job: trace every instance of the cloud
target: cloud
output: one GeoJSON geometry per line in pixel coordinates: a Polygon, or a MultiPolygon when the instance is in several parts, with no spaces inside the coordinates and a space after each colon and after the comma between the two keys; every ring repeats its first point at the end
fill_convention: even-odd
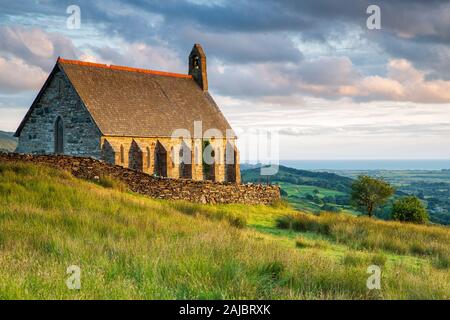
{"type": "Polygon", "coordinates": [[[0,54],[4,57],[17,58],[26,61],[27,64],[37,66],[46,70],[50,69],[58,56],[63,56],[67,58],[77,58],[80,54],[80,50],[76,48],[70,39],[65,36],[58,33],[48,32],[38,28],[28,28],[16,26],[0,26],[0,54]]]}
{"type": "Polygon", "coordinates": [[[355,70],[351,60],[347,57],[320,57],[320,58],[308,61],[300,65],[297,72],[302,81],[311,85],[330,85],[328,86],[345,85],[351,83],[358,74],[355,70]]]}
{"type": "Polygon", "coordinates": [[[450,81],[438,80],[426,80],[426,73],[418,70],[408,61],[403,59],[396,59],[390,61],[388,65],[388,77],[373,76],[362,79],[361,83],[354,86],[354,93],[350,96],[371,100],[384,100],[407,101],[422,103],[446,103],[450,102],[450,81]]]}
{"type": "Polygon", "coordinates": [[[59,55],[71,58],[77,57],[80,52],[73,44],[71,40],[60,34],[46,32],[38,28],[27,28],[15,26],[0,26],[0,92],[9,93],[32,90],[38,90],[43,84],[47,76],[59,55]]]}
{"type": "Polygon", "coordinates": [[[195,42],[201,43],[205,50],[207,55],[223,62],[235,64],[274,62],[291,62],[296,63],[301,61],[303,56],[292,39],[287,34],[269,33],[249,33],[239,32],[217,33],[186,27],[181,32],[181,38],[186,39],[186,46],[190,46],[195,42]]]}
{"type": "Polygon", "coordinates": [[[287,105],[293,105],[297,101],[299,93],[310,96],[331,99],[351,98],[357,101],[405,101],[421,103],[450,103],[450,81],[434,79],[428,79],[426,72],[415,68],[412,63],[404,59],[392,59],[386,66],[387,72],[386,76],[365,76],[358,72],[350,60],[344,57],[321,57],[311,61],[303,61],[299,64],[254,64],[247,66],[224,67],[219,71],[214,69],[212,75],[213,82],[218,88],[218,93],[225,95],[235,95],[253,99],[258,97],[264,101],[272,100],[287,105]]]}
{"type": "Polygon", "coordinates": [[[42,86],[46,78],[46,73],[38,67],[26,64],[24,61],[16,58],[10,59],[5,59],[0,57],[0,92],[4,92],[9,93],[26,90],[35,90],[42,86]]]}

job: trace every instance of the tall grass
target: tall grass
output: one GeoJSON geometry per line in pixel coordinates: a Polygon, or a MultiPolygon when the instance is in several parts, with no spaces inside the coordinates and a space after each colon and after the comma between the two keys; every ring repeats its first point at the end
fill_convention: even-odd
{"type": "Polygon", "coordinates": [[[259,212],[260,207],[267,214],[276,208],[238,205],[222,206],[204,206],[179,202],[154,200],[76,179],[64,172],[38,166],[0,163],[0,299],[372,299],[376,298],[399,299],[417,298],[428,299],[449,299],[450,277],[446,270],[400,264],[395,264],[383,273],[382,290],[375,293],[366,289],[366,262],[350,263],[331,257],[319,248],[303,250],[294,247],[290,248],[262,238],[259,233],[248,228],[243,229],[230,225],[230,215],[246,217],[249,212],[259,212]],[[81,290],[69,290],[66,286],[66,270],[71,264],[81,267],[81,290]]]}
{"type": "Polygon", "coordinates": [[[330,237],[336,242],[343,243],[356,249],[383,250],[400,254],[408,254],[420,256],[427,256],[434,257],[437,261],[443,268],[450,257],[450,229],[446,227],[416,225],[407,223],[380,221],[365,217],[356,217],[348,215],[339,215],[330,213],[326,213],[318,215],[312,215],[299,213],[292,215],[287,215],[279,217],[277,221],[277,226],[282,229],[292,229],[298,231],[310,231],[320,233],[330,237]]]}

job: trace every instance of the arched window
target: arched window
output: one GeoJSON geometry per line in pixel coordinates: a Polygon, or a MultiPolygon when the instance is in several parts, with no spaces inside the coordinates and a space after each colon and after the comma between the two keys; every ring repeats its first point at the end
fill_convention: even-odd
{"type": "Polygon", "coordinates": [[[55,154],[63,154],[64,152],[64,128],[63,121],[61,117],[58,117],[55,123],[54,134],[55,150],[55,154]]]}
{"type": "Polygon", "coordinates": [[[194,56],[193,61],[193,68],[195,69],[199,69],[200,65],[200,57],[198,56],[194,56]]]}
{"type": "Polygon", "coordinates": [[[151,151],[149,147],[147,147],[146,150],[147,156],[147,160],[146,158],[147,162],[147,168],[150,168],[151,164],[151,151]]]}
{"type": "Polygon", "coordinates": [[[124,148],[122,144],[120,147],[120,160],[121,164],[124,164],[125,160],[124,148]]]}

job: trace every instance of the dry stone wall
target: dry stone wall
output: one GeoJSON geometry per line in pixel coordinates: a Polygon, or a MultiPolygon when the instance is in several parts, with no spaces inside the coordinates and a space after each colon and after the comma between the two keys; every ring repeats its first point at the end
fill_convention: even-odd
{"type": "Polygon", "coordinates": [[[29,162],[37,164],[42,164],[68,171],[78,178],[92,180],[102,176],[110,176],[125,182],[131,191],[155,198],[177,200],[186,200],[191,202],[217,204],[224,203],[261,204],[270,204],[280,199],[280,190],[278,186],[272,185],[222,183],[206,181],[197,181],[178,179],[159,178],[140,172],[118,166],[114,166],[101,161],[90,158],[65,156],[59,155],[38,155],[7,153],[0,153],[0,162],[29,162]]]}

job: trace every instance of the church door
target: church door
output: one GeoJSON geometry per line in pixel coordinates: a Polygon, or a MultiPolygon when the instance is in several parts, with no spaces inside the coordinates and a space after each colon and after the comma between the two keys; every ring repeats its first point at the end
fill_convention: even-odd
{"type": "Polygon", "coordinates": [[[61,117],[58,117],[55,123],[54,137],[55,145],[55,154],[63,154],[64,152],[64,131],[63,122],[61,117]]]}

